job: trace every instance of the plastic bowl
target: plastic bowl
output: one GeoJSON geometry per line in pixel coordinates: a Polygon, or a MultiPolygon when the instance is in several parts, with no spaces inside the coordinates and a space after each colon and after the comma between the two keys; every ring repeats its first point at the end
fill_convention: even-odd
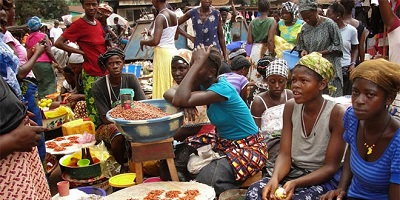
{"type": "Polygon", "coordinates": [[[70,158],[72,156],[70,155],[64,155],[59,161],[60,166],[62,166],[64,172],[68,174],[71,178],[82,180],[84,179],[88,179],[102,175],[101,174],[101,170],[100,163],[93,164],[88,166],[80,167],[74,167],[68,166],[64,164],[65,160],[70,158]]]}
{"type": "Polygon", "coordinates": [[[159,177],[151,177],[146,179],[142,182],[145,183],[160,182],[164,181],[159,177]]]}
{"type": "Polygon", "coordinates": [[[42,126],[48,130],[53,130],[59,128],[66,122],[66,118],[67,114],[63,114],[63,115],[53,118],[49,119],[43,119],[42,122],[42,126]]]}
{"type": "Polygon", "coordinates": [[[166,112],[166,113],[170,115],[164,117],[146,120],[126,120],[118,118],[114,118],[109,115],[110,111],[105,114],[108,120],[115,123],[119,131],[125,136],[128,141],[135,142],[151,142],[163,140],[173,136],[178,128],[182,125],[183,121],[183,112],[181,112],[174,106],[163,99],[153,99],[151,100],[145,100],[141,101],[141,102],[150,104],[159,108],[166,112]]]}
{"type": "Polygon", "coordinates": [[[107,196],[107,194],[103,189],[94,187],[92,186],[84,186],[86,187],[81,187],[75,188],[81,191],[86,193],[87,194],[93,194],[101,196],[107,196]]]}

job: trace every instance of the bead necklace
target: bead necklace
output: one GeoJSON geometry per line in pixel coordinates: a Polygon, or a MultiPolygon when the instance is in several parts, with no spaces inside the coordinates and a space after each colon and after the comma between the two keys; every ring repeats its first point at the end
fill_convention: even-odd
{"type": "Polygon", "coordinates": [[[378,138],[372,145],[368,145],[366,141],[365,132],[366,132],[365,129],[365,125],[364,123],[363,130],[363,135],[364,145],[363,143],[364,147],[369,151],[367,151],[367,155],[368,155],[372,154],[373,150],[373,149],[379,141],[380,141],[381,137],[385,131],[388,127],[389,123],[390,125],[391,118],[391,116],[388,121],[385,126],[385,127],[380,134],[378,138]]]}
{"type": "MultiPolygon", "coordinates": [[[[319,120],[321,114],[323,109],[325,106],[326,101],[325,98],[322,104],[316,119],[311,130],[311,132],[309,136],[310,136],[316,125],[319,120]]],[[[306,132],[306,128],[304,120],[304,105],[302,106],[301,115],[302,126],[304,137],[308,138],[306,137],[308,137],[306,132]]]]}

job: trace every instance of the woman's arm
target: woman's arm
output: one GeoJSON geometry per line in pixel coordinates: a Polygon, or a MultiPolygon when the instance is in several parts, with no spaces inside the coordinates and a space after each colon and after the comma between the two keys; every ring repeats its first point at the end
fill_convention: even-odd
{"type": "Polygon", "coordinates": [[[393,24],[396,18],[398,19],[397,17],[391,9],[390,3],[386,0],[378,0],[379,4],[379,7],[382,18],[382,20],[387,27],[390,28],[393,24]]]}
{"type": "Polygon", "coordinates": [[[265,108],[264,104],[261,99],[264,93],[265,92],[258,94],[260,95],[254,97],[252,104],[251,102],[250,110],[254,120],[259,129],[261,129],[261,119],[262,115],[266,108],[265,108]],[[261,98],[258,98],[259,97],[261,98]]]}
{"type": "Polygon", "coordinates": [[[33,147],[37,146],[38,142],[41,138],[41,135],[36,133],[45,131],[44,127],[36,126],[30,126],[28,116],[22,120],[19,126],[10,132],[2,135],[0,135],[0,159],[4,159],[10,154],[14,152],[31,152],[33,147]]]}
{"type": "Polygon", "coordinates": [[[27,50],[29,55],[28,57],[29,59],[25,64],[19,67],[17,77],[18,81],[22,81],[32,69],[36,61],[45,50],[46,48],[46,46],[38,43],[34,47],[34,49],[31,49],[27,50]]]}
{"type": "Polygon", "coordinates": [[[208,66],[204,66],[205,61],[207,60],[210,53],[211,46],[206,48],[201,43],[193,52],[193,58],[192,56],[193,63],[191,67],[179,86],[178,87],[172,101],[172,104],[179,107],[192,107],[200,105],[207,105],[211,103],[218,102],[227,100],[225,98],[211,91],[196,91],[192,92],[192,88],[194,84],[195,79],[198,78],[197,75],[201,68],[208,68],[208,66]]]}
{"type": "Polygon", "coordinates": [[[352,71],[350,70],[354,69],[356,61],[359,55],[359,50],[358,52],[359,48],[358,49],[359,45],[351,45],[351,62],[349,70],[352,71]]]}
{"type": "Polygon", "coordinates": [[[311,173],[289,182],[293,182],[292,183],[294,187],[305,187],[320,184],[327,181],[331,179],[340,167],[341,160],[342,160],[345,148],[345,143],[343,139],[344,128],[343,125],[343,117],[345,112],[345,108],[337,103],[331,113],[329,121],[329,128],[331,135],[327,148],[325,156],[325,160],[323,166],[311,173]]]}
{"type": "Polygon", "coordinates": [[[360,58],[360,62],[363,62],[365,59],[365,46],[366,38],[368,34],[368,31],[365,27],[362,34],[363,35],[361,35],[358,47],[359,56],[360,58]]]}
{"type": "Polygon", "coordinates": [[[342,174],[341,174],[339,183],[337,189],[335,190],[330,191],[324,195],[319,199],[323,200],[341,199],[345,199],[347,195],[347,191],[350,185],[353,174],[352,174],[350,166],[350,153],[351,151],[349,147],[348,147],[345,154],[344,162],[342,170],[342,174]]]}
{"type": "Polygon", "coordinates": [[[274,56],[275,55],[275,51],[274,38],[276,32],[277,26],[277,24],[275,20],[273,20],[273,23],[272,23],[270,28],[268,32],[268,42],[267,40],[268,49],[269,53],[274,56]]]}
{"type": "MultiPolygon", "coordinates": [[[[218,38],[219,42],[223,55],[223,60],[228,60],[228,58],[226,50],[226,45],[224,35],[223,33],[222,22],[223,21],[219,20],[218,27],[218,38]]],[[[217,17],[220,19],[220,16],[217,17]]]]}
{"type": "Polygon", "coordinates": [[[252,26],[250,22],[248,29],[247,42],[247,44],[253,44],[254,40],[253,41],[252,30],[252,26]]]}
{"type": "Polygon", "coordinates": [[[47,35],[45,35],[45,39],[46,45],[47,46],[50,48],[46,48],[46,53],[54,63],[58,64],[58,62],[54,56],[52,52],[50,47],[52,46],[51,42],[47,35]]]}
{"type": "Polygon", "coordinates": [[[55,44],[56,47],[65,51],[69,53],[76,53],[78,54],[85,55],[85,54],[82,50],[75,48],[72,47],[67,45],[65,42],[67,42],[67,39],[61,35],[56,41],[55,44]]]}
{"type": "Polygon", "coordinates": [[[154,35],[148,40],[141,40],[140,43],[140,47],[143,52],[143,47],[144,45],[149,46],[157,46],[160,42],[162,34],[164,28],[166,28],[166,23],[165,18],[159,15],[157,15],[157,16],[154,23],[154,35]]]}

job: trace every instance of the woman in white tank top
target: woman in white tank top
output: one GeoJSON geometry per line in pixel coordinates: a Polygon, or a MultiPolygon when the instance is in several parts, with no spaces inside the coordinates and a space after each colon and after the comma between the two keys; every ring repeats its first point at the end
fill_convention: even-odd
{"type": "Polygon", "coordinates": [[[153,68],[153,78],[152,99],[163,98],[163,93],[169,89],[172,85],[173,81],[171,73],[171,61],[176,51],[175,43],[175,39],[176,31],[178,27],[178,21],[177,17],[174,12],[168,9],[166,0],[159,0],[155,1],[152,1],[153,6],[158,10],[158,14],[155,18],[154,26],[152,33],[152,37],[147,40],[140,40],[140,47],[142,51],[144,46],[149,46],[154,47],[153,68]]]}

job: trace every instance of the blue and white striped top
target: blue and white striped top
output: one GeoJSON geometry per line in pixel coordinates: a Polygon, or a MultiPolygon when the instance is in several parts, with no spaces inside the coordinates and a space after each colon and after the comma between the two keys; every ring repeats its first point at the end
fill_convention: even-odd
{"type": "Polygon", "coordinates": [[[350,164],[353,175],[351,183],[348,192],[348,197],[363,199],[388,199],[389,187],[390,183],[400,184],[400,128],[396,133],[383,154],[379,159],[373,162],[368,162],[362,159],[358,152],[356,143],[357,139],[357,130],[359,122],[355,115],[352,107],[349,107],[344,116],[344,129],[345,127],[344,139],[349,145],[351,149],[350,164]]]}

